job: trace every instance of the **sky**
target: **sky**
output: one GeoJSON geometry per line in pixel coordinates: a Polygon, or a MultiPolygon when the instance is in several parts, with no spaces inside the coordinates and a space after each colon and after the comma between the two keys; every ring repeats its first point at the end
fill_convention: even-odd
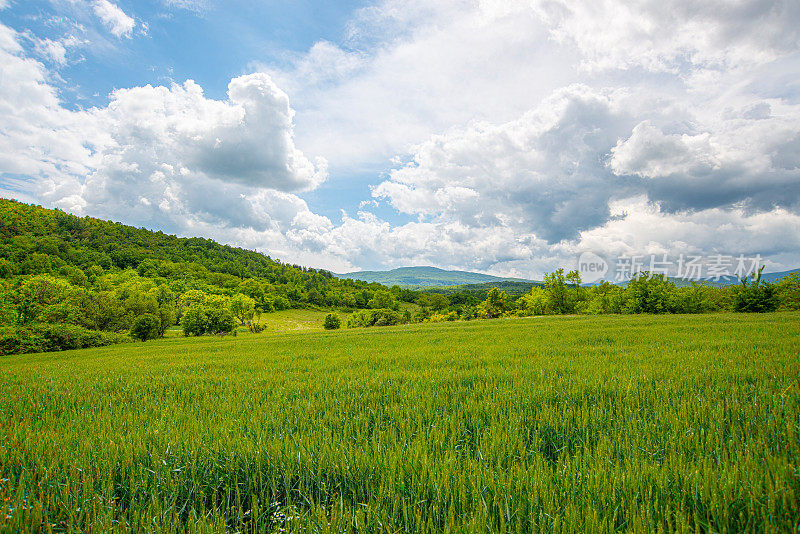
{"type": "Polygon", "coordinates": [[[0,196],[184,236],[201,236],[263,252],[274,258],[339,272],[425,265],[536,279],[560,266],[573,267],[580,255],[666,257],[761,256],[768,272],[800,267],[800,3],[795,0],[619,0],[439,1],[145,0],[0,0],[0,196]]]}

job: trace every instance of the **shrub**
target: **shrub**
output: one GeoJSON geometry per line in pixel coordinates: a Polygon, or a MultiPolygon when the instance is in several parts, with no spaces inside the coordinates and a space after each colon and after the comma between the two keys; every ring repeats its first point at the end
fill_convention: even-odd
{"type": "Polygon", "coordinates": [[[346,324],[348,328],[358,327],[385,326],[400,324],[403,322],[403,315],[396,311],[389,309],[373,309],[371,310],[362,310],[355,312],[348,317],[346,324]]]}
{"type": "Polygon", "coordinates": [[[143,341],[160,337],[161,332],[160,331],[161,323],[160,318],[153,314],[145,314],[136,318],[130,331],[130,335],[135,339],[143,341]]]}
{"type": "Polygon", "coordinates": [[[198,304],[193,304],[184,314],[181,320],[181,323],[184,335],[193,335],[198,336],[208,333],[212,334],[229,333],[235,329],[236,325],[236,320],[230,310],[224,306],[205,306],[198,304]]]}
{"type": "Polygon", "coordinates": [[[399,310],[399,304],[391,292],[384,290],[379,290],[375,292],[373,297],[368,301],[367,306],[374,309],[384,309],[399,310]]]}
{"type": "Polygon", "coordinates": [[[243,294],[239,293],[230,298],[230,309],[233,315],[240,320],[241,325],[245,325],[247,321],[252,320],[255,313],[255,300],[243,294]]]}
{"type": "Polygon", "coordinates": [[[181,325],[185,336],[193,335],[197,336],[202,335],[208,331],[208,319],[205,308],[198,304],[192,304],[184,314],[181,320],[181,325]]]}
{"type": "Polygon", "coordinates": [[[426,319],[427,322],[445,322],[456,321],[460,318],[456,311],[450,311],[446,313],[435,313],[426,319]]]}
{"type": "Polygon", "coordinates": [[[341,320],[339,316],[333,313],[330,313],[325,316],[323,327],[327,330],[339,329],[341,326],[341,320]]]}
{"type": "Polygon", "coordinates": [[[168,304],[162,304],[157,311],[157,317],[159,321],[158,336],[156,337],[163,337],[167,329],[175,323],[175,314],[172,307],[168,304]]]}
{"type": "Polygon", "coordinates": [[[13,264],[9,261],[0,257],[0,278],[11,278],[14,273],[13,264]]]}
{"type": "Polygon", "coordinates": [[[486,300],[478,305],[478,315],[482,317],[490,319],[500,317],[506,309],[508,298],[506,292],[495,287],[488,292],[486,300]]]}
{"type": "Polygon", "coordinates": [[[705,295],[701,286],[696,284],[691,285],[693,286],[680,288],[675,291],[671,297],[670,304],[671,311],[675,313],[703,313],[709,309],[710,303],[706,300],[705,295]]]}
{"type": "Polygon", "coordinates": [[[291,302],[282,296],[278,296],[273,299],[272,304],[274,310],[279,311],[289,309],[291,306],[291,302]]]}
{"type": "Polygon", "coordinates": [[[212,334],[231,333],[236,327],[236,319],[230,310],[226,307],[221,307],[217,308],[207,308],[206,313],[208,320],[207,327],[207,331],[212,334]]]}
{"type": "Polygon", "coordinates": [[[675,285],[662,275],[653,275],[643,272],[629,282],[625,292],[626,300],[623,311],[627,313],[646,313],[657,314],[671,311],[670,304],[674,299],[675,285]]]}
{"type": "Polygon", "coordinates": [[[266,327],[257,322],[251,321],[249,322],[248,323],[248,328],[250,332],[256,334],[260,333],[265,330],[266,327]]]}
{"type": "Polygon", "coordinates": [[[762,280],[762,276],[763,266],[752,281],[747,277],[742,278],[739,284],[734,286],[730,289],[733,293],[733,309],[737,312],[767,312],[776,310],[779,304],[775,289],[775,285],[762,280]]]}
{"type": "Polygon", "coordinates": [[[543,315],[547,313],[548,299],[548,294],[545,290],[538,286],[533,286],[530,292],[524,295],[518,299],[517,304],[521,316],[538,315],[543,315]]]}
{"type": "Polygon", "coordinates": [[[12,327],[0,327],[0,355],[5,355],[18,353],[22,352],[21,347],[22,342],[19,329],[12,327]]]}
{"type": "Polygon", "coordinates": [[[112,344],[130,341],[129,337],[118,334],[85,329],[79,326],[66,324],[35,324],[30,326],[0,327],[0,355],[25,353],[48,352],[104,346],[112,344]]]}
{"type": "Polygon", "coordinates": [[[794,272],[784,277],[775,284],[776,288],[776,293],[782,309],[791,310],[796,310],[800,309],[800,272],[794,272]]]}

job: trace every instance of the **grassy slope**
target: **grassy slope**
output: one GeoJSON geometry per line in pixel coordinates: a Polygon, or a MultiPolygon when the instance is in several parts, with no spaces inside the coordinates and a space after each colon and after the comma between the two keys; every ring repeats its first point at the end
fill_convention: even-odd
{"type": "MultiPolygon", "coordinates": [[[[323,323],[325,315],[330,312],[306,309],[299,310],[286,310],[261,315],[260,323],[265,326],[267,332],[305,331],[310,330],[323,330],[323,323]]],[[[347,314],[341,314],[343,318],[347,314]]]]}
{"type": "Polygon", "coordinates": [[[798,528],[800,416],[800,317],[797,313],[758,315],[556,317],[421,325],[329,332],[281,333],[231,338],[166,339],[142,344],[0,359],[0,523],[11,531],[40,520],[57,527],[176,530],[190,524],[209,530],[308,526],[364,532],[470,530],[557,530],[559,524],[571,531],[685,529],[787,531],[798,528]]]}
{"type": "MultiPolygon", "coordinates": [[[[260,322],[266,329],[264,334],[298,331],[322,331],[325,316],[331,312],[309,309],[290,309],[262,314],[260,322]]],[[[193,341],[183,338],[181,326],[173,326],[164,334],[168,339],[175,338],[182,338],[183,342],[189,343],[193,341]]],[[[251,335],[246,326],[241,326],[237,320],[237,337],[242,336],[247,337],[251,335]]],[[[349,313],[343,312],[333,312],[339,314],[343,321],[349,313]]]]}

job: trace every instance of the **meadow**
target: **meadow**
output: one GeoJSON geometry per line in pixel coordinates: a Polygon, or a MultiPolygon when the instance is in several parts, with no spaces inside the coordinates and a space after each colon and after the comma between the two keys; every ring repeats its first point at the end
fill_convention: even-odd
{"type": "Polygon", "coordinates": [[[320,317],[297,318],[296,323],[313,325],[295,330],[288,311],[282,332],[231,337],[168,338],[78,351],[0,357],[0,532],[100,532],[111,531],[190,532],[797,532],[800,528],[800,319],[799,313],[748,314],[563,316],[413,325],[325,332],[314,326],[320,317]]]}

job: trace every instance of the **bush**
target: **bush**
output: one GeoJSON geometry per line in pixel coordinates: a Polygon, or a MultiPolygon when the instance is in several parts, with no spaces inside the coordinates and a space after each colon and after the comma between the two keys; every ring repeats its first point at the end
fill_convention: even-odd
{"type": "Polygon", "coordinates": [[[710,304],[706,299],[705,295],[701,286],[694,284],[691,286],[677,289],[672,296],[670,303],[670,308],[673,313],[702,313],[708,311],[710,304]]]}
{"type": "Polygon", "coordinates": [[[153,314],[145,314],[136,318],[130,331],[130,336],[137,340],[144,341],[159,338],[161,333],[160,331],[161,323],[160,318],[153,314]]]}
{"type": "Polygon", "coordinates": [[[193,335],[198,336],[208,333],[212,334],[229,333],[235,329],[236,325],[236,320],[230,310],[224,306],[204,306],[200,304],[193,304],[184,314],[181,320],[182,329],[185,336],[193,335]]]}
{"type": "Polygon", "coordinates": [[[794,272],[782,278],[775,284],[776,288],[776,293],[782,309],[791,310],[800,310],[800,272],[794,272]]]}
{"type": "Polygon", "coordinates": [[[208,319],[205,308],[201,305],[197,304],[192,304],[184,314],[181,320],[181,325],[185,336],[193,335],[197,336],[202,335],[208,331],[208,319]]]}
{"type": "Polygon", "coordinates": [[[347,320],[346,324],[348,328],[360,327],[385,326],[400,324],[403,322],[403,317],[399,312],[389,309],[374,309],[372,310],[361,310],[350,315],[347,320]]]}
{"type": "Polygon", "coordinates": [[[25,353],[48,352],[104,346],[112,344],[130,341],[128,337],[119,334],[86,329],[80,326],[65,324],[36,324],[24,327],[0,327],[0,355],[25,353]]]}
{"type": "Polygon", "coordinates": [[[240,321],[241,325],[245,325],[247,321],[252,320],[255,313],[255,300],[243,294],[239,293],[230,298],[230,309],[232,313],[240,321]]]}
{"type": "Polygon", "coordinates": [[[486,300],[481,303],[477,306],[479,316],[490,319],[502,316],[507,306],[508,298],[506,292],[495,287],[488,292],[486,300]]]}
{"type": "Polygon", "coordinates": [[[517,304],[519,312],[518,315],[524,316],[537,315],[545,315],[548,311],[548,294],[545,290],[538,286],[533,286],[530,292],[524,295],[518,299],[517,304]]]}
{"type": "Polygon", "coordinates": [[[776,310],[779,304],[775,289],[775,285],[762,280],[762,276],[763,266],[758,272],[755,278],[751,281],[746,277],[741,280],[740,284],[736,285],[731,288],[733,295],[733,309],[737,312],[768,312],[776,310]]]}
{"type": "Polygon", "coordinates": [[[341,320],[338,315],[333,313],[330,313],[325,316],[323,327],[327,330],[339,329],[341,326],[341,320]]]}
{"type": "Polygon", "coordinates": [[[248,328],[250,332],[256,334],[260,333],[265,330],[266,327],[258,322],[251,321],[249,322],[248,323],[248,328]]]}
{"type": "Polygon", "coordinates": [[[674,301],[675,285],[662,275],[653,275],[645,272],[640,274],[629,282],[625,292],[626,301],[622,310],[627,313],[647,313],[654,314],[670,312],[670,304],[674,301]]]}
{"type": "Polygon", "coordinates": [[[435,313],[426,319],[427,322],[446,322],[457,321],[459,318],[458,312],[454,311],[450,311],[446,313],[435,313]]]}
{"type": "Polygon", "coordinates": [[[9,261],[0,257],[0,278],[10,278],[13,276],[14,272],[13,264],[9,261]]]}
{"type": "Polygon", "coordinates": [[[206,313],[208,320],[207,327],[207,331],[212,334],[231,333],[236,327],[236,319],[230,310],[226,307],[221,307],[217,308],[207,308],[206,313]]]}

